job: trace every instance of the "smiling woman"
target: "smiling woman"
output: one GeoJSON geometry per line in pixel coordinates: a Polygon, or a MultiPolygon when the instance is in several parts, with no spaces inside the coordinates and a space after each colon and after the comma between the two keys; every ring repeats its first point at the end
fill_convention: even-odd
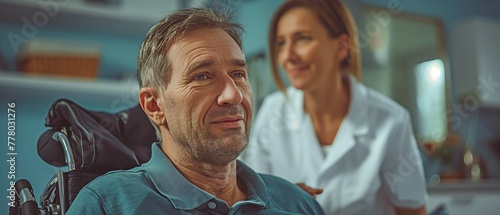
{"type": "Polygon", "coordinates": [[[350,11],[341,0],[287,0],[277,9],[272,20],[269,35],[269,44],[272,72],[280,92],[272,93],[265,98],[256,118],[248,149],[242,159],[259,172],[280,176],[295,183],[318,200],[328,214],[415,214],[425,214],[425,202],[426,190],[421,159],[413,133],[410,117],[406,109],[386,96],[361,84],[361,72],[357,31],[350,11]],[[282,68],[291,85],[287,89],[277,67],[282,68]],[[401,166],[409,169],[411,171],[401,171],[401,166]]]}

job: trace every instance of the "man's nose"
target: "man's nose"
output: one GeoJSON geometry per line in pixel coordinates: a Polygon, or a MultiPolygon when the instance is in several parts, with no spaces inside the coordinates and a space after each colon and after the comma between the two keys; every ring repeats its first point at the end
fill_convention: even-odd
{"type": "Polygon", "coordinates": [[[232,78],[229,75],[225,77],[224,78],[222,85],[222,90],[219,96],[217,101],[219,106],[233,106],[237,105],[241,103],[243,99],[243,96],[240,89],[238,87],[232,78]]]}

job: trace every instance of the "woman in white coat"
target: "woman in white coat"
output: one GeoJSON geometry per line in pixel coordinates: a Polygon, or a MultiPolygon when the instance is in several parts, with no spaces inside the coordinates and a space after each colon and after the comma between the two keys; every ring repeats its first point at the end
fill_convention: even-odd
{"type": "Polygon", "coordinates": [[[280,91],[267,96],[258,113],[248,149],[243,157],[246,163],[259,172],[277,175],[295,183],[316,197],[328,214],[381,214],[385,215],[398,214],[425,214],[426,188],[421,159],[413,133],[410,118],[407,110],[388,98],[366,87],[359,82],[361,74],[358,44],[354,21],[350,12],[340,0],[288,0],[278,9],[273,18],[270,31],[270,55],[273,66],[273,74],[280,91]],[[278,71],[277,63],[283,68],[292,86],[286,89],[278,71]]]}

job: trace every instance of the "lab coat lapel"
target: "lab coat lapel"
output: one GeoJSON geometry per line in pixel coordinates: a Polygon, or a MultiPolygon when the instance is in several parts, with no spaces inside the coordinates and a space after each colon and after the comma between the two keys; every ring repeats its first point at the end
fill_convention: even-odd
{"type": "Polygon", "coordinates": [[[333,143],[332,147],[328,153],[322,166],[319,173],[321,175],[337,163],[341,159],[352,149],[357,145],[357,138],[353,134],[352,128],[347,123],[343,122],[341,126],[333,143]]]}
{"type": "Polygon", "coordinates": [[[323,153],[316,136],[312,122],[310,118],[304,111],[303,92],[295,89],[291,88],[288,93],[292,99],[289,101],[291,105],[289,110],[291,114],[289,118],[290,123],[289,127],[294,131],[292,135],[297,139],[302,140],[300,142],[304,143],[304,148],[300,148],[301,152],[296,152],[299,154],[307,152],[309,161],[307,162],[312,162],[314,166],[320,167],[324,162],[324,158],[323,153]]]}
{"type": "Polygon", "coordinates": [[[351,92],[351,101],[348,113],[341,125],[334,140],[333,145],[326,157],[325,161],[321,167],[319,174],[320,176],[325,173],[337,163],[341,158],[350,159],[345,155],[355,147],[364,147],[362,143],[368,133],[368,123],[366,120],[367,111],[365,107],[367,107],[366,101],[368,101],[366,88],[361,84],[351,75],[349,75],[350,88],[351,92]]]}

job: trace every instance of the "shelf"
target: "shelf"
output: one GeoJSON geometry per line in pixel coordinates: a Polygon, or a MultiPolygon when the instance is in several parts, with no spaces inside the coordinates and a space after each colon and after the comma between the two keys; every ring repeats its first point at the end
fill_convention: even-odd
{"type": "Polygon", "coordinates": [[[75,100],[81,100],[97,102],[118,102],[137,103],[139,87],[136,80],[126,80],[122,81],[110,80],[91,80],[68,78],[53,76],[41,76],[27,75],[17,72],[0,71],[0,92],[10,100],[54,100],[60,98],[69,98],[75,100]]]}
{"type": "Polygon", "coordinates": [[[476,181],[471,180],[467,179],[463,179],[459,180],[445,180],[436,185],[427,187],[428,191],[434,192],[432,191],[453,190],[494,190],[499,191],[500,189],[500,180],[496,179],[483,179],[476,181]]]}
{"type": "Polygon", "coordinates": [[[146,5],[143,1],[131,0],[116,0],[110,2],[116,2],[108,5],[100,3],[91,3],[81,0],[53,0],[49,1],[31,0],[0,0],[0,21],[19,26],[25,26],[27,21],[36,28],[53,27],[66,29],[91,30],[101,32],[117,34],[125,34],[129,36],[144,36],[151,27],[169,13],[184,6],[195,7],[203,6],[207,1],[163,0],[149,0],[146,5]],[[191,5],[184,5],[189,1],[191,5]]]}

